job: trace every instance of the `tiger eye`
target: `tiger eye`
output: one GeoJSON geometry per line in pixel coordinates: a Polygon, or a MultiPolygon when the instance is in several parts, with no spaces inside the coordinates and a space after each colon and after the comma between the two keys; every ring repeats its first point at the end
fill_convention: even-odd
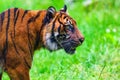
{"type": "Polygon", "coordinates": [[[62,19],[64,19],[68,16],[64,16],[64,18],[62,19]]]}
{"type": "Polygon", "coordinates": [[[65,20],[68,22],[68,19],[65,20]]]}

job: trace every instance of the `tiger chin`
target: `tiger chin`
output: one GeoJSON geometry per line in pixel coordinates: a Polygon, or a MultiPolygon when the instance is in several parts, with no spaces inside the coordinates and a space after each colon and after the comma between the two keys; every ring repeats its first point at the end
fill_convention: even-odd
{"type": "Polygon", "coordinates": [[[25,10],[18,8],[12,8],[7,10],[0,14],[0,58],[0,80],[2,79],[2,74],[5,70],[9,76],[11,80],[30,80],[29,74],[29,70],[30,70],[33,58],[33,54],[36,49],[45,48],[51,51],[59,50],[60,49],[64,49],[66,53],[72,54],[75,53],[75,49],[84,42],[84,38],[80,31],[79,31],[75,20],[67,14],[67,6],[65,5],[61,10],[57,11],[56,10],[53,6],[51,6],[46,10],[25,10]]]}

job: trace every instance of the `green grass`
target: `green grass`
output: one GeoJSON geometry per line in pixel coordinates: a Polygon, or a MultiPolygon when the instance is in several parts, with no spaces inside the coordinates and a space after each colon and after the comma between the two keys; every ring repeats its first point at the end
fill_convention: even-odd
{"type": "MultiPolygon", "coordinates": [[[[84,35],[85,36],[85,40],[83,44],[79,47],[77,49],[76,54],[72,55],[67,54],[62,50],[57,51],[53,52],[52,53],[48,51],[43,49],[36,51],[35,51],[33,63],[32,67],[30,71],[31,80],[119,80],[120,78],[120,5],[120,1],[114,0],[101,0],[95,4],[96,5],[92,4],[91,5],[86,7],[82,5],[83,0],[78,1],[76,0],[76,2],[72,4],[66,3],[68,6],[68,11],[69,13],[77,22],[78,27],[84,35]]],[[[62,0],[58,2],[57,0],[46,0],[42,1],[38,0],[0,0],[0,12],[12,7],[18,7],[26,9],[48,9],[46,8],[52,5],[55,6],[58,10],[65,4],[62,0]]],[[[3,79],[4,80],[9,80],[8,76],[4,72],[3,79]]]]}

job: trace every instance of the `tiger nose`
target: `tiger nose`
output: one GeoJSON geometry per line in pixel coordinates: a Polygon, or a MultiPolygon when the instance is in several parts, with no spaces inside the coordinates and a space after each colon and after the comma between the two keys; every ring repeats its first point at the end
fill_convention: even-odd
{"type": "Polygon", "coordinates": [[[84,40],[84,38],[81,38],[79,40],[82,44],[84,40]]]}

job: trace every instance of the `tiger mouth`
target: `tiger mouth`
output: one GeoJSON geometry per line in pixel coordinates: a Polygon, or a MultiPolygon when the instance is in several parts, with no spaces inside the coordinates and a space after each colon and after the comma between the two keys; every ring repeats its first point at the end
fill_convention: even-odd
{"type": "Polygon", "coordinates": [[[65,49],[66,53],[70,54],[74,54],[76,49],[74,48],[70,49],[65,49]]]}
{"type": "Polygon", "coordinates": [[[74,41],[72,40],[69,41],[66,41],[61,43],[66,53],[70,54],[74,54],[77,46],[79,45],[74,41]]]}

